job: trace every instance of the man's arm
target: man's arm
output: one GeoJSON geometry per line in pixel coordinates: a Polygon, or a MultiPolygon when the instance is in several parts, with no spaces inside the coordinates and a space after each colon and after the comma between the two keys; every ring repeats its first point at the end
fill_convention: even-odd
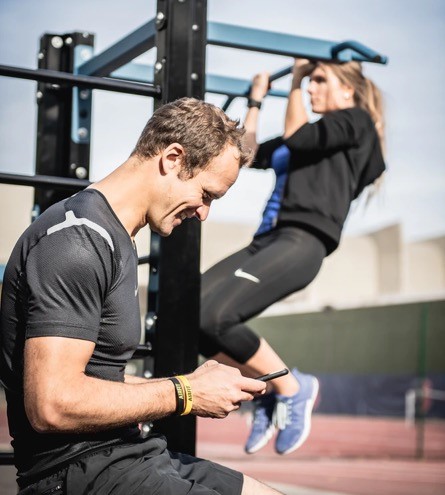
{"type": "MultiPolygon", "coordinates": [[[[175,387],[169,379],[150,380],[145,383],[127,383],[113,382],[90,377],[85,374],[85,368],[94,349],[94,343],[90,341],[60,337],[36,337],[26,340],[24,359],[24,394],[26,412],[33,427],[40,432],[78,432],[97,431],[157,419],[173,413],[176,408],[175,387]]],[[[252,400],[255,394],[265,391],[265,384],[259,381],[242,377],[238,370],[210,361],[188,376],[193,395],[193,403],[192,414],[218,418],[223,418],[232,411],[238,409],[241,401],[252,400]]]]}
{"type": "MultiPolygon", "coordinates": [[[[144,384],[148,382],[149,382],[149,379],[145,378],[137,376],[125,374],[124,377],[124,379],[125,383],[130,384],[144,384]]],[[[150,380],[154,381],[153,380],[153,379],[150,379],[150,380]]]]}

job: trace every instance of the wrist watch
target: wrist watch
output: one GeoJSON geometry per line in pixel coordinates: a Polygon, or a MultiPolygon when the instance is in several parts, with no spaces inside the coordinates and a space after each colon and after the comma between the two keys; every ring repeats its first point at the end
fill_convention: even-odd
{"type": "Polygon", "coordinates": [[[249,97],[247,101],[247,108],[256,108],[261,109],[262,103],[262,102],[249,97]]]}

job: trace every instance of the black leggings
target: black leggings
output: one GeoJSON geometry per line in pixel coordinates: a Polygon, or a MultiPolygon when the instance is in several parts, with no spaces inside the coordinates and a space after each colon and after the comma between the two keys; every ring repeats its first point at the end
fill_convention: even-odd
{"type": "Polygon", "coordinates": [[[201,326],[199,340],[200,351],[206,358],[222,352],[240,363],[244,363],[255,354],[260,344],[259,338],[244,322],[259,314],[271,305],[292,293],[304,288],[315,278],[326,255],[326,247],[317,237],[297,227],[283,227],[254,238],[250,245],[219,262],[202,275],[201,306],[201,326]]]}

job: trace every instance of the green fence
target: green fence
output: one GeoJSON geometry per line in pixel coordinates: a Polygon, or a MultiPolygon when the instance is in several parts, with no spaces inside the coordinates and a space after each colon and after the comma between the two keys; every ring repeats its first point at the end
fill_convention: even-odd
{"type": "Polygon", "coordinates": [[[445,373],[445,301],[426,302],[343,310],[328,309],[322,312],[256,318],[251,323],[252,327],[271,344],[289,366],[297,366],[301,369],[312,373],[404,374],[445,373]]]}

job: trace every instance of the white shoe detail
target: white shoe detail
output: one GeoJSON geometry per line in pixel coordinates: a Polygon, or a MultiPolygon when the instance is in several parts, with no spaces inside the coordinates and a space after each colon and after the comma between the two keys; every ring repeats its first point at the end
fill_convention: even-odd
{"type": "Polygon", "coordinates": [[[244,278],[251,281],[256,283],[260,283],[260,279],[244,271],[240,268],[238,268],[234,273],[235,276],[240,278],[244,278]]]}
{"type": "Polygon", "coordinates": [[[312,412],[319,389],[319,381],[314,377],[312,378],[313,384],[313,390],[310,399],[306,402],[304,416],[305,414],[305,426],[302,434],[298,442],[290,448],[280,454],[287,454],[292,452],[296,450],[305,442],[309,435],[311,428],[311,422],[312,412]]]}
{"type": "Polygon", "coordinates": [[[254,446],[249,449],[245,449],[247,453],[251,454],[255,453],[264,447],[270,440],[273,436],[276,430],[275,424],[271,424],[266,431],[265,435],[261,438],[261,440],[254,445],[254,446]]]}

